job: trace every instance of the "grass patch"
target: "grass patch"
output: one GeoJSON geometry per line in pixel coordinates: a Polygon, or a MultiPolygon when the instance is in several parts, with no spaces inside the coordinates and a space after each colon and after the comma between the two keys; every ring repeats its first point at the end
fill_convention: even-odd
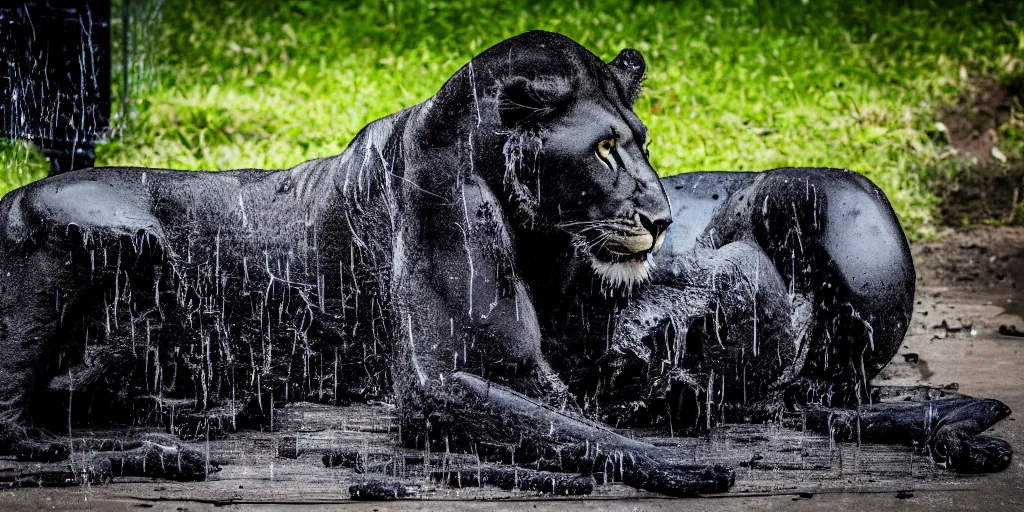
{"type": "MultiPolygon", "coordinates": [[[[211,2],[195,0],[166,0],[147,62],[154,82],[135,99],[126,132],[98,147],[98,165],[136,165],[192,169],[279,168],[342,151],[356,131],[370,121],[426,99],[467,60],[494,42],[530,29],[554,30],[568,35],[608,60],[624,47],[637,47],[648,58],[649,78],[636,112],[651,127],[653,164],[664,175],[703,169],[749,170],[792,165],[847,167],[864,173],[887,192],[912,239],[930,235],[937,204],[934,183],[950,172],[942,159],[945,145],[929,137],[938,105],[953,100],[972,76],[1020,74],[1024,45],[1024,2],[864,2],[818,1],[796,2],[741,0],[687,4],[601,0],[564,5],[521,0],[441,2],[423,0],[348,2],[211,2]]],[[[18,145],[0,146],[0,162],[7,170],[3,191],[42,176],[43,166],[18,145]]],[[[1021,158],[1024,137],[1012,136],[1003,151],[1011,158],[1021,158]]]]}

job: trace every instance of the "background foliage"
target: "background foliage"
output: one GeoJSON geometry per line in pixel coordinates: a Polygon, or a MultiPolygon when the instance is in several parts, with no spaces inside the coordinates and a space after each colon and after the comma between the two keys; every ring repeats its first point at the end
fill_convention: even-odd
{"type": "MultiPolygon", "coordinates": [[[[679,3],[611,0],[551,4],[526,0],[278,2],[166,0],[156,20],[134,36],[146,42],[130,73],[136,84],[125,121],[98,150],[98,165],[135,165],[192,169],[279,168],[340,151],[365,123],[425,99],[474,54],[507,37],[533,28],[563,32],[607,60],[624,47],[636,47],[648,58],[649,73],[645,91],[635,110],[651,129],[653,164],[664,175],[703,169],[746,170],[795,165],[846,167],[866,174],[886,191],[913,239],[932,233],[939,185],[965,164],[950,157],[942,137],[935,137],[935,114],[940,105],[953,101],[974,77],[994,76],[1013,81],[1024,69],[1024,2],[798,1],[729,0],[679,3]]],[[[22,143],[0,143],[0,192],[42,177],[46,163],[22,143]]],[[[1019,131],[1004,135],[1001,150],[1011,162],[1021,157],[1024,140],[1019,131]]]]}

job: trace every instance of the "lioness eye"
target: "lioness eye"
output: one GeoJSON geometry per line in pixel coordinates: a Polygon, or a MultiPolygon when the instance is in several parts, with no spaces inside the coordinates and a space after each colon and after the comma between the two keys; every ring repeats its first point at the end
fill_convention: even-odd
{"type": "Polygon", "coordinates": [[[599,142],[597,146],[597,154],[608,166],[614,169],[614,165],[611,158],[611,152],[615,145],[615,139],[604,139],[599,142]]]}

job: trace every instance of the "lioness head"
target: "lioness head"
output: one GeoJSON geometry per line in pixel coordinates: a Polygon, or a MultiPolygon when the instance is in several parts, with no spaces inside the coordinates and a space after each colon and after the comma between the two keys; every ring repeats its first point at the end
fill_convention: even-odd
{"type": "Polygon", "coordinates": [[[475,58],[448,83],[462,82],[459,94],[464,95],[470,124],[469,149],[476,152],[472,158],[472,171],[482,176],[502,199],[516,231],[551,235],[552,240],[563,240],[610,287],[628,286],[648,279],[654,253],[659,249],[671,219],[670,204],[645,150],[647,130],[632,109],[647,67],[638,51],[627,48],[608,64],[566,36],[544,32],[530,32],[499,43],[475,58]]]}

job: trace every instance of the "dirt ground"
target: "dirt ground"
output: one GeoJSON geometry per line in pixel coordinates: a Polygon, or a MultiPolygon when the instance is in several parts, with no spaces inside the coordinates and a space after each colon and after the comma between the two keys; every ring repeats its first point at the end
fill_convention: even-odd
{"type": "MultiPolygon", "coordinates": [[[[407,478],[420,482],[415,499],[388,503],[348,502],[348,486],[363,477],[347,469],[322,467],[316,449],[327,446],[361,446],[370,453],[389,444],[395,430],[381,409],[348,407],[340,417],[335,407],[299,406],[281,413],[279,423],[295,436],[297,448],[308,452],[294,459],[277,457],[276,448],[285,434],[244,432],[210,444],[210,453],[227,464],[208,482],[186,484],[138,480],[91,487],[0,489],[0,510],[71,509],[135,509],[188,510],[297,507],[314,510],[335,507],[357,510],[428,510],[466,508],[500,510],[511,508],[566,510],[600,509],[623,510],[670,510],[684,505],[617,484],[600,486],[588,498],[552,498],[534,493],[450,488],[431,483],[414,469],[403,468],[407,478]]],[[[706,438],[652,439],[682,462],[726,462],[737,469],[737,484],[731,493],[688,500],[685,506],[705,510],[749,508],[799,510],[850,506],[880,510],[913,509],[1024,510],[1024,457],[1018,456],[1006,471],[994,475],[962,476],[935,467],[928,456],[903,447],[839,444],[820,436],[775,425],[725,425],[706,438]],[[749,464],[757,456],[761,465],[749,464]]],[[[1024,333],[1024,255],[1024,228],[980,228],[949,230],[936,242],[916,245],[913,250],[918,276],[918,296],[911,330],[900,353],[875,382],[879,384],[945,386],[956,384],[962,394],[1001,399],[1017,412],[989,432],[1010,441],[1019,451],[1024,445],[1024,422],[1016,419],[1024,408],[1024,333]]],[[[472,462],[435,453],[436,463],[472,469],[472,462]]],[[[0,460],[0,466],[18,466],[13,460],[0,460]]]]}
{"type": "Polygon", "coordinates": [[[1000,144],[1007,150],[1005,143],[1013,143],[1000,138],[1012,138],[1024,128],[1023,104],[1024,100],[1024,81],[1019,80],[1003,83],[992,77],[976,79],[964,90],[956,102],[942,107],[935,115],[936,130],[929,135],[949,148],[941,158],[965,166],[948,179],[942,178],[932,185],[942,198],[939,208],[939,218],[945,224],[955,226],[995,221],[1001,224],[1019,225],[1023,223],[1021,204],[1024,200],[1024,161],[1003,154],[1000,144]]]}

